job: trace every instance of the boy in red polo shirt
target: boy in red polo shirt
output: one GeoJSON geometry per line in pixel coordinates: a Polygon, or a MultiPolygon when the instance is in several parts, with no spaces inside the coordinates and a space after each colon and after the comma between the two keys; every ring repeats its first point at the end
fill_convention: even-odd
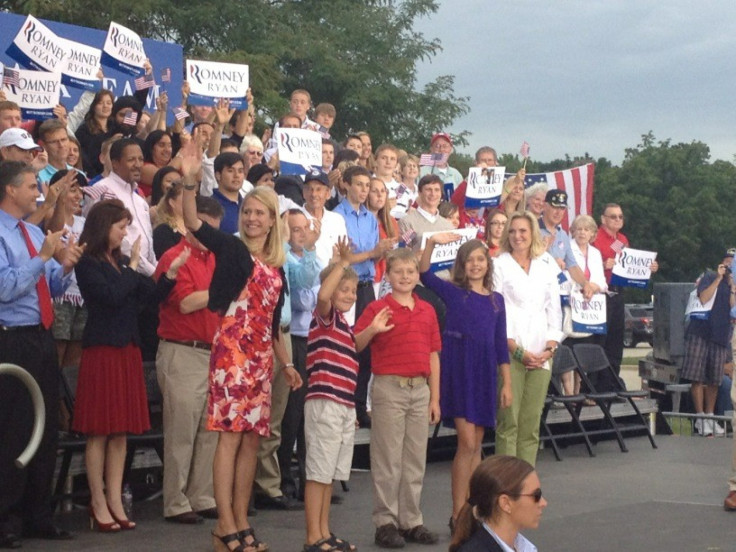
{"type": "Polygon", "coordinates": [[[425,469],[429,424],[440,421],[439,392],[439,353],[441,346],[438,321],[433,307],[413,293],[419,279],[418,261],[410,248],[401,248],[387,254],[386,276],[392,288],[391,294],[369,304],[355,325],[356,348],[359,352],[372,342],[371,353],[373,379],[372,390],[372,422],[370,454],[374,494],[373,522],[376,527],[375,543],[384,548],[401,548],[406,541],[433,545],[439,538],[423,525],[420,500],[425,469]],[[388,307],[392,329],[382,334],[372,330],[371,323],[376,315],[388,307]]]}

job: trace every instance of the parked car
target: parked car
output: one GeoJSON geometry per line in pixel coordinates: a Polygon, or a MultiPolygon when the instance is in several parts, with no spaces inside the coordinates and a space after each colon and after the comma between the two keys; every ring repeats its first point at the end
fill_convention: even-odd
{"type": "Polygon", "coordinates": [[[641,342],[646,342],[651,346],[653,343],[653,314],[654,310],[652,304],[625,304],[625,320],[624,343],[624,347],[634,347],[641,342]]]}

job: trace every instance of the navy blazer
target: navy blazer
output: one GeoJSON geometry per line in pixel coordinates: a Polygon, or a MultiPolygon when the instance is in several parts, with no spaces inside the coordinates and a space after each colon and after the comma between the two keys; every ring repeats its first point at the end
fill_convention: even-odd
{"type": "Polygon", "coordinates": [[[500,546],[487,530],[480,525],[470,539],[465,542],[457,552],[503,552],[503,550],[500,546]]]}

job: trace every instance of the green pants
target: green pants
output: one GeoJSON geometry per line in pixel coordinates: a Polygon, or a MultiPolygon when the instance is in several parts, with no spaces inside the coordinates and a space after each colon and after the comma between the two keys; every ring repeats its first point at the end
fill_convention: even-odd
{"type": "Polygon", "coordinates": [[[495,449],[496,454],[510,455],[525,460],[534,467],[539,446],[539,432],[541,415],[551,376],[551,371],[540,369],[527,370],[522,364],[512,359],[511,364],[511,383],[513,396],[511,406],[499,411],[497,418],[495,449]]]}

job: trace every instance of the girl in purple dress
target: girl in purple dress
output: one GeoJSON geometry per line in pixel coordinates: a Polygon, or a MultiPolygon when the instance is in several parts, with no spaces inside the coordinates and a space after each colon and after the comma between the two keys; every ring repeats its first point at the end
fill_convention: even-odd
{"type": "Polygon", "coordinates": [[[440,393],[440,403],[443,423],[456,429],[458,445],[452,468],[453,513],[450,522],[451,529],[462,506],[466,501],[470,476],[480,463],[482,438],[486,427],[495,427],[497,405],[503,408],[511,403],[510,369],[507,343],[504,299],[492,289],[492,261],[484,242],[476,239],[468,241],[459,248],[453,268],[451,281],[444,281],[429,271],[431,255],[436,245],[444,245],[461,239],[457,233],[438,233],[428,238],[420,263],[421,279],[424,285],[439,295],[447,307],[446,321],[442,339],[440,393]],[[501,386],[497,374],[501,376],[501,386]]]}

